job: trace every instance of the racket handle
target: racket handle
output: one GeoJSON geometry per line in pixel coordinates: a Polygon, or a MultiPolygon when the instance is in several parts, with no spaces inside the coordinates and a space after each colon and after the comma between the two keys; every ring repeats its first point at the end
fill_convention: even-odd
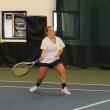
{"type": "Polygon", "coordinates": [[[32,61],[33,65],[39,62],[41,60],[39,59],[35,60],[33,63],[32,61]]]}

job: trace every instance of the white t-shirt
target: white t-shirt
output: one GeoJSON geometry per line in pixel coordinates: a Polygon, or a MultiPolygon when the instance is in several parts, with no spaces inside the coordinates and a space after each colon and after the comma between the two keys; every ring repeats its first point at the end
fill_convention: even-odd
{"type": "Polygon", "coordinates": [[[50,40],[48,36],[46,37],[42,40],[41,46],[41,50],[42,49],[46,50],[46,54],[45,58],[40,62],[45,63],[51,63],[57,60],[58,58],[59,60],[59,57],[55,57],[57,53],[59,50],[60,49],[64,48],[65,46],[65,45],[62,40],[58,37],[54,37],[56,38],[56,43],[54,43],[50,40]]]}

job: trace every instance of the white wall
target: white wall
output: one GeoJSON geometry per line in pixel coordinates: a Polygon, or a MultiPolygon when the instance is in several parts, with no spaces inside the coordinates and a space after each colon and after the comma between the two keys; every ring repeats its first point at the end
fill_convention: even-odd
{"type": "Polygon", "coordinates": [[[29,16],[30,15],[40,15],[47,16],[48,24],[48,25],[52,25],[52,11],[56,9],[56,0],[0,0],[0,11],[11,10],[27,10],[29,16]]]}
{"type": "MultiPolygon", "coordinates": [[[[15,10],[15,11],[19,10],[17,11],[25,10],[27,11],[27,15],[33,15],[40,16],[38,15],[43,16],[47,16],[47,25],[53,25],[52,16],[52,11],[55,10],[56,10],[56,0],[0,0],[0,11],[11,11],[15,10]]],[[[0,26],[0,31],[1,29],[1,28],[0,26]]],[[[0,24],[1,25],[1,21],[0,24]]]]}

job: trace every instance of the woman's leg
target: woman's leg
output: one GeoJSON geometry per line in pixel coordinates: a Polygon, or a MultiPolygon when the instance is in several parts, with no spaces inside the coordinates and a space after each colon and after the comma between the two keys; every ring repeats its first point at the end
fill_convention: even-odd
{"type": "Polygon", "coordinates": [[[39,70],[37,81],[35,86],[31,87],[29,90],[30,92],[34,92],[38,89],[36,88],[39,87],[43,80],[48,69],[48,67],[40,67],[39,70]]]}
{"type": "Polygon", "coordinates": [[[36,85],[39,86],[40,86],[40,85],[45,77],[46,73],[48,69],[48,67],[40,67],[39,70],[37,80],[36,85]]]}
{"type": "Polygon", "coordinates": [[[55,71],[56,69],[57,71],[60,75],[61,81],[62,89],[61,93],[65,93],[66,95],[70,95],[71,93],[67,90],[66,86],[67,78],[66,70],[63,64],[61,63],[59,64],[58,64],[54,67],[55,71]]]}
{"type": "Polygon", "coordinates": [[[62,83],[66,83],[67,79],[67,76],[65,68],[63,64],[61,63],[59,64],[57,64],[54,68],[60,75],[61,81],[62,83]]]}

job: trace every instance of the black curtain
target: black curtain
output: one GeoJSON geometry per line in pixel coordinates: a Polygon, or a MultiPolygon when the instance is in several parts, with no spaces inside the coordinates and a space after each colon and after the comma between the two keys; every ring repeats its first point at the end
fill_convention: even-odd
{"type": "Polygon", "coordinates": [[[12,66],[17,63],[21,62],[25,61],[23,62],[28,62],[33,61],[39,58],[41,52],[40,47],[40,43],[42,42],[36,42],[32,43],[34,42],[21,43],[17,42],[19,43],[15,42],[17,43],[4,43],[0,45],[0,66],[12,66]]]}
{"type": "Polygon", "coordinates": [[[27,16],[26,19],[26,33],[27,37],[25,38],[27,38],[27,42],[41,42],[41,41],[45,36],[45,29],[47,26],[47,17],[45,16],[27,16]]]}
{"type": "Polygon", "coordinates": [[[27,41],[26,43],[22,42],[9,42],[1,43],[0,46],[0,66],[12,66],[17,63],[20,62],[26,61],[27,62],[33,61],[39,58],[40,56],[41,51],[40,48],[41,42],[45,35],[45,29],[47,26],[47,17],[45,16],[28,16],[24,19],[26,19],[26,22],[27,26],[26,24],[27,41]]]}
{"type": "Polygon", "coordinates": [[[84,68],[91,67],[95,67],[106,68],[104,69],[110,68],[110,30],[109,32],[110,26],[110,1],[108,0],[57,0],[56,3],[56,12],[58,13],[57,16],[57,35],[61,37],[64,41],[66,45],[65,51],[64,54],[64,60],[65,64],[69,65],[76,66],[84,68]]]}
{"type": "Polygon", "coordinates": [[[80,6],[80,0],[56,0],[56,10],[59,11],[75,11],[79,10],[80,6]]]}

